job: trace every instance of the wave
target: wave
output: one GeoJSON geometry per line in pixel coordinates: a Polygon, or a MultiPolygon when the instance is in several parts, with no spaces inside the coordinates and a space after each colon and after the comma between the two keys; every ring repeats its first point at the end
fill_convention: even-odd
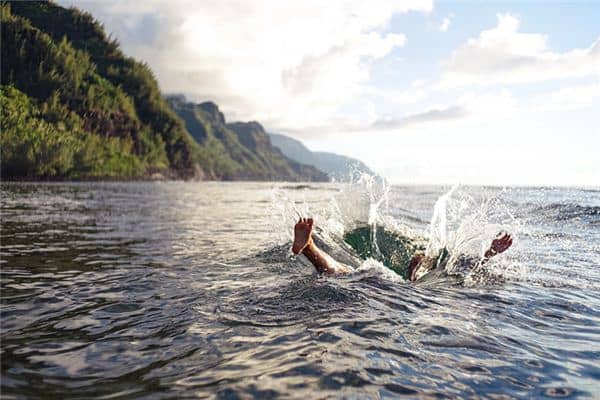
{"type": "Polygon", "coordinates": [[[555,221],[560,221],[581,220],[585,222],[600,223],[600,206],[588,206],[572,203],[552,203],[550,204],[536,207],[533,211],[535,215],[547,217],[555,221]]]}

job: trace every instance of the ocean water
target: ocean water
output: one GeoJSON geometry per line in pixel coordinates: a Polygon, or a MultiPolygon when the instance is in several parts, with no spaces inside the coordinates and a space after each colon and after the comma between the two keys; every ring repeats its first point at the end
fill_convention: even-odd
{"type": "Polygon", "coordinates": [[[600,398],[600,189],[389,186],[375,179],[365,178],[353,184],[220,183],[34,183],[1,185],[1,391],[3,399],[134,398],[155,399],[178,398],[600,398]],[[443,269],[413,284],[380,264],[386,234],[400,235],[431,254],[444,247],[452,254],[480,255],[499,231],[511,232],[515,244],[478,272],[443,269]],[[303,257],[293,256],[289,250],[293,225],[300,215],[315,217],[318,243],[337,259],[357,268],[351,275],[320,277],[303,257]],[[342,237],[359,227],[370,227],[372,259],[360,260],[342,237]]]}

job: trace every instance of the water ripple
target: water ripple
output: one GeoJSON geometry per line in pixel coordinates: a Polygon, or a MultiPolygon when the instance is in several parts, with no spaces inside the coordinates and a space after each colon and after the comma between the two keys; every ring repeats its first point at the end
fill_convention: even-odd
{"type": "MultiPolygon", "coordinates": [[[[98,184],[2,184],[1,305],[2,398],[330,398],[588,398],[597,395],[600,385],[600,299],[593,240],[600,237],[595,222],[598,205],[592,202],[596,192],[579,192],[585,201],[578,207],[570,192],[552,192],[547,204],[540,204],[535,190],[514,192],[511,202],[525,214],[535,209],[537,221],[505,264],[493,267],[510,269],[511,262],[527,264],[530,273],[524,277],[508,277],[500,283],[466,286],[451,280],[435,280],[416,285],[366,267],[347,277],[317,277],[303,258],[291,257],[287,243],[278,233],[289,235],[289,221],[275,213],[271,185],[252,183],[222,185],[215,183],[107,183],[98,184]]],[[[395,212],[406,217],[411,228],[426,230],[429,211],[442,188],[399,188],[393,192],[398,205],[395,212]]],[[[304,196],[306,203],[326,209],[338,185],[279,186],[289,197],[304,196]]]]}

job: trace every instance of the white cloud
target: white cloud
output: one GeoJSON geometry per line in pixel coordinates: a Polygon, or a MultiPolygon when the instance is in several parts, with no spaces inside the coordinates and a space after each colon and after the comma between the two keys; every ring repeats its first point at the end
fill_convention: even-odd
{"type": "Polygon", "coordinates": [[[396,90],[387,88],[383,89],[371,86],[367,86],[363,88],[363,94],[366,96],[373,96],[380,100],[383,100],[384,102],[396,105],[404,105],[417,103],[427,98],[428,94],[429,88],[420,83],[421,81],[416,81],[412,83],[410,88],[405,90],[396,90]]]}
{"type": "Polygon", "coordinates": [[[520,19],[510,14],[498,14],[498,25],[492,29],[481,32],[477,38],[470,39],[462,46],[456,50],[445,64],[440,83],[440,87],[459,87],[471,85],[519,84],[534,82],[596,75],[600,76],[600,38],[587,48],[575,49],[561,53],[549,50],[547,37],[542,34],[519,32],[520,19]]]}
{"type": "Polygon", "coordinates": [[[518,103],[516,98],[506,89],[501,90],[489,93],[468,93],[458,98],[456,104],[450,105],[438,105],[421,112],[410,114],[400,118],[388,117],[378,118],[366,129],[376,131],[398,130],[409,127],[413,127],[417,125],[427,125],[433,123],[446,123],[464,120],[477,121],[488,121],[500,118],[505,118],[516,113],[518,109],[518,103]]]}
{"type": "Polygon", "coordinates": [[[532,101],[534,110],[543,112],[550,111],[566,111],[582,109],[593,106],[600,107],[600,82],[594,82],[592,83],[575,85],[567,87],[537,96],[532,101]]]}
{"type": "Polygon", "coordinates": [[[485,120],[491,120],[499,118],[505,118],[518,112],[519,108],[518,100],[512,94],[508,89],[501,89],[493,92],[479,93],[469,93],[465,94],[459,98],[458,102],[468,111],[469,115],[476,119],[485,120]]]}
{"type": "Polygon", "coordinates": [[[450,26],[453,16],[453,14],[452,14],[445,17],[444,18],[438,28],[439,31],[443,32],[447,32],[450,26]]]}
{"type": "Polygon", "coordinates": [[[435,108],[419,113],[409,115],[399,119],[391,118],[383,118],[376,121],[372,124],[371,129],[376,130],[394,130],[416,125],[444,121],[454,120],[463,118],[469,113],[463,106],[448,106],[450,107],[435,108]]]}
{"type": "Polygon", "coordinates": [[[393,49],[404,45],[406,38],[402,33],[384,32],[393,14],[414,10],[428,12],[433,8],[432,0],[395,1],[389,0],[366,2],[358,0],[320,1],[315,0],[293,1],[264,0],[260,1],[202,1],[182,0],[174,2],[157,1],[125,2],[114,0],[75,3],[71,0],[62,0],[90,11],[118,38],[127,54],[145,60],[154,71],[164,92],[184,93],[196,100],[215,100],[230,119],[257,119],[272,129],[301,128],[327,123],[344,104],[357,100],[370,78],[371,63],[389,54],[393,49]]]}

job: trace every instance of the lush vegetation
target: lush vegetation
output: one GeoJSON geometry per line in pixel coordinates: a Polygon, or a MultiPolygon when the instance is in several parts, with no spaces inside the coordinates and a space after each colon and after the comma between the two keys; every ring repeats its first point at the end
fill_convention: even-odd
{"type": "Polygon", "coordinates": [[[226,127],[223,118],[209,119],[210,112],[180,112],[181,119],[162,96],[157,82],[148,66],[124,55],[117,42],[106,35],[101,25],[89,14],[74,8],[67,9],[48,1],[30,2],[8,1],[1,4],[2,45],[1,56],[2,114],[0,144],[2,148],[2,178],[18,179],[25,178],[131,178],[148,176],[155,172],[184,178],[195,177],[214,179],[313,179],[311,170],[307,175],[287,173],[291,162],[283,156],[269,160],[282,165],[273,168],[238,140],[236,134],[226,127]],[[202,128],[194,125],[195,118],[202,128]]]}
{"type": "Polygon", "coordinates": [[[2,176],[28,178],[54,178],[59,177],[84,178],[99,177],[124,178],[140,176],[143,172],[144,163],[132,152],[133,142],[129,139],[115,137],[108,137],[92,134],[83,129],[83,121],[78,115],[53,102],[43,103],[41,107],[35,104],[23,93],[11,86],[3,86],[0,90],[0,99],[2,106],[2,119],[0,140],[2,176]]]}
{"type": "MultiPolygon", "coordinates": [[[[65,9],[48,2],[10,2],[2,4],[2,64],[1,77],[4,92],[14,92],[4,87],[10,85],[27,95],[31,100],[33,118],[49,122],[42,134],[41,124],[36,131],[38,135],[63,143],[62,147],[73,146],[83,140],[87,143],[96,143],[102,150],[87,146],[97,155],[91,159],[83,157],[59,157],[62,161],[71,163],[48,169],[45,174],[39,175],[38,171],[47,169],[41,165],[43,157],[35,158],[35,149],[27,149],[33,159],[29,164],[11,164],[12,158],[2,158],[2,172],[4,177],[128,177],[139,176],[148,171],[171,168],[181,175],[190,175],[193,168],[194,142],[160,96],[157,84],[147,67],[123,56],[115,42],[106,38],[100,25],[89,15],[74,9],[65,9]],[[117,72],[117,66],[128,65],[128,71],[117,72]],[[97,63],[99,54],[105,55],[103,63],[97,63]],[[94,135],[82,140],[83,132],[94,135]],[[155,110],[150,110],[146,103],[155,104],[155,110]],[[110,160],[101,155],[111,153],[110,160]],[[57,124],[62,128],[49,130],[57,124]]],[[[10,134],[22,131],[26,127],[11,125],[19,120],[5,117],[3,103],[2,133],[2,147],[14,148],[10,134]]],[[[68,153],[79,154],[77,148],[63,150],[68,153]]],[[[12,95],[2,99],[11,102],[16,97],[12,95]]]]}

